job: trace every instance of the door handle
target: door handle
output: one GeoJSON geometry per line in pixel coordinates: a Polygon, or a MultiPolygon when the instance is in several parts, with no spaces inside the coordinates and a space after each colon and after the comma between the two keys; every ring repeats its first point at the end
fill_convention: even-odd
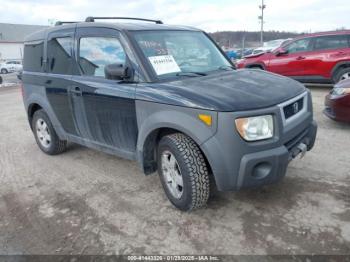
{"type": "Polygon", "coordinates": [[[82,92],[80,88],[78,87],[74,87],[71,89],[71,93],[77,96],[81,96],[82,94],[82,92]]]}
{"type": "Polygon", "coordinates": [[[299,56],[299,58],[298,56],[296,60],[304,60],[306,58],[303,56],[299,56]]]}

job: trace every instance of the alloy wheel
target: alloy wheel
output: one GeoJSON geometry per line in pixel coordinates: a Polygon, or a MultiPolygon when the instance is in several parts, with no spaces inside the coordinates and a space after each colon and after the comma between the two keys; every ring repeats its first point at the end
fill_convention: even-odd
{"type": "Polygon", "coordinates": [[[340,79],[340,81],[348,79],[350,79],[350,72],[346,72],[348,73],[343,74],[340,79]]]}
{"type": "Polygon", "coordinates": [[[162,154],[161,158],[161,162],[162,174],[167,187],[172,196],[177,199],[180,199],[183,193],[183,178],[177,161],[174,155],[169,151],[164,151],[162,154]]]}
{"type": "Polygon", "coordinates": [[[51,143],[51,137],[47,123],[43,120],[44,119],[39,118],[36,123],[36,133],[39,141],[41,145],[45,148],[46,148],[50,147],[51,143]]]}

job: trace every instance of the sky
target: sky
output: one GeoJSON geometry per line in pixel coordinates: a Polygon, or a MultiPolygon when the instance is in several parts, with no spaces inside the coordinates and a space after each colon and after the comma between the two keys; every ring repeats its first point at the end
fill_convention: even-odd
{"type": "MultiPolygon", "coordinates": [[[[235,30],[260,31],[260,26],[258,18],[260,14],[259,5],[262,0],[151,0],[95,0],[91,1],[83,0],[0,0],[0,22],[9,23],[48,25],[50,20],[74,20],[83,20],[88,16],[124,16],[160,19],[167,24],[174,24],[194,26],[210,32],[235,30]]],[[[266,7],[265,12],[265,30],[274,30],[298,32],[312,32],[339,29],[343,27],[350,28],[350,4],[348,0],[265,0],[266,7]]]]}

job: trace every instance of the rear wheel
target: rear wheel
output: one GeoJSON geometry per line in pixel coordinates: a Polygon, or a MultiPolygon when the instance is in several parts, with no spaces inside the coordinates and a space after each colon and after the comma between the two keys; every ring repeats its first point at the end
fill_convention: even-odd
{"type": "Polygon", "coordinates": [[[40,149],[45,153],[51,155],[55,155],[63,152],[66,148],[66,141],[60,140],[56,133],[50,120],[48,116],[44,110],[40,109],[34,113],[32,120],[32,129],[37,143],[40,149]]]}
{"type": "Polygon", "coordinates": [[[179,209],[184,211],[188,211],[199,208],[206,204],[209,197],[209,193],[210,189],[209,184],[209,173],[202,153],[194,141],[186,135],[179,133],[164,136],[159,143],[158,150],[158,171],[163,187],[168,198],[173,205],[179,209]]]}
{"type": "Polygon", "coordinates": [[[1,70],[2,75],[3,74],[7,74],[8,72],[8,70],[4,68],[2,69],[1,70]]]}
{"type": "Polygon", "coordinates": [[[336,74],[335,73],[334,82],[337,83],[343,80],[350,79],[350,67],[346,67],[348,68],[345,68],[338,70],[336,74]]]}

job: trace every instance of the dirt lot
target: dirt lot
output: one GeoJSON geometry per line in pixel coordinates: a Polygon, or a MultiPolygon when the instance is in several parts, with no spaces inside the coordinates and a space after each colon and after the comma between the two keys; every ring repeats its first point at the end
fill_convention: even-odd
{"type": "Polygon", "coordinates": [[[256,190],[251,190],[234,193],[221,193],[209,203],[207,208],[190,213],[183,213],[173,208],[166,198],[157,175],[146,177],[142,175],[136,163],[74,145],[64,154],[53,157],[43,154],[36,145],[25,116],[19,89],[0,89],[0,254],[205,254],[350,254],[350,125],[336,123],[322,116],[323,98],[329,89],[313,87],[314,108],[319,127],[317,142],[313,151],[308,153],[305,158],[291,163],[286,178],[279,184],[256,190]]]}

